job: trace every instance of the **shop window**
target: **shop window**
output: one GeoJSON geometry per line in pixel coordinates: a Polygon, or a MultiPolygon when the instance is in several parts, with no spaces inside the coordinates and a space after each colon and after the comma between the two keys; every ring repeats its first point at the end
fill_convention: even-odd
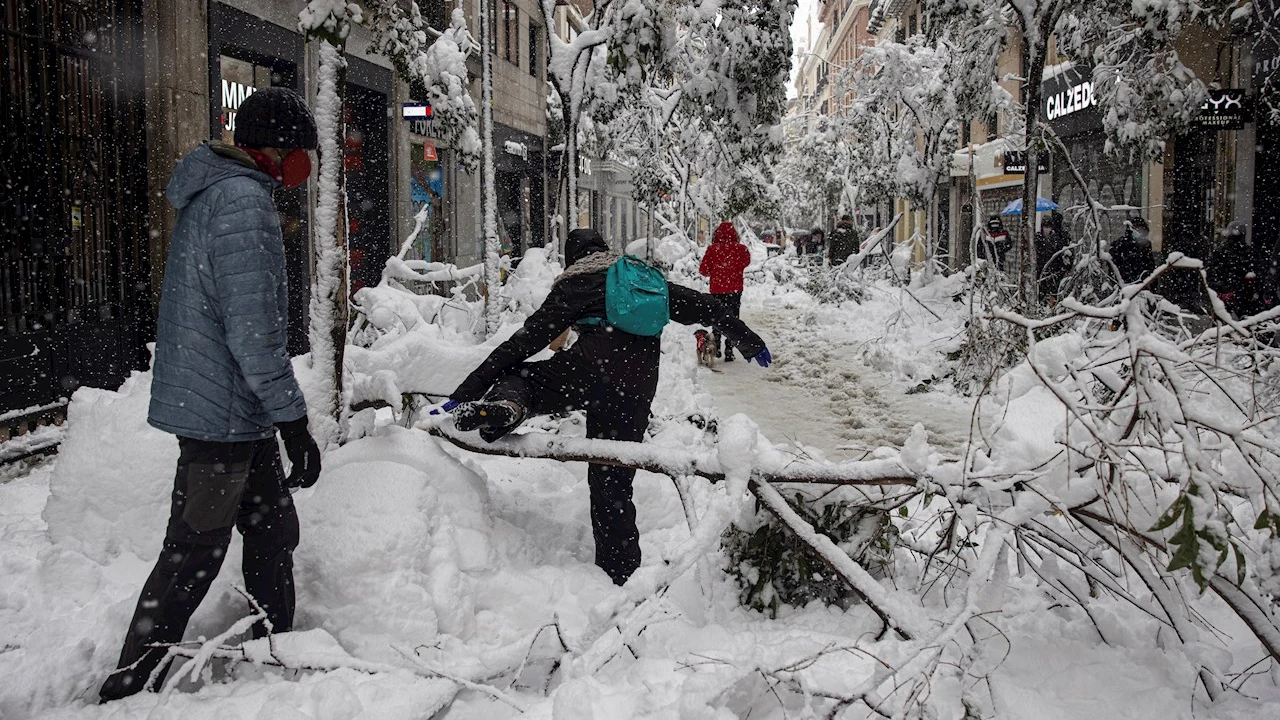
{"type": "Polygon", "coordinates": [[[221,54],[219,58],[220,70],[221,100],[220,122],[222,142],[231,143],[235,128],[235,117],[241,103],[256,90],[275,84],[271,68],[221,54]]]}
{"type": "Polygon", "coordinates": [[[440,153],[432,140],[412,143],[410,157],[410,197],[414,215],[425,208],[427,212],[426,220],[415,239],[415,250],[419,259],[436,262],[450,262],[452,257],[448,252],[445,206],[446,196],[446,183],[440,153]]]}

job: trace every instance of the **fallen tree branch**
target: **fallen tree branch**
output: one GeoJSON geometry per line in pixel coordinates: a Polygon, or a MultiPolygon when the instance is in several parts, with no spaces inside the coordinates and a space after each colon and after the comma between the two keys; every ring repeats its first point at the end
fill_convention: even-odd
{"type": "MultiPolygon", "coordinates": [[[[431,422],[420,426],[430,434],[470,452],[494,456],[547,459],[563,462],[585,462],[603,465],[628,467],[671,476],[696,475],[717,483],[724,481],[725,475],[712,453],[640,443],[595,439],[564,437],[543,433],[531,433],[507,437],[491,443],[482,442],[476,433],[462,433],[451,427],[431,422]]],[[[914,474],[895,458],[830,464],[789,461],[785,464],[764,462],[755,470],[754,477],[769,483],[794,483],[860,486],[916,486],[923,477],[914,474]]]]}
{"type": "MultiPolygon", "coordinates": [[[[926,631],[920,618],[905,616],[884,587],[824,535],[818,532],[791,508],[773,486],[772,482],[798,482],[857,485],[915,485],[919,481],[897,460],[875,460],[826,465],[814,463],[794,463],[786,468],[754,469],[748,486],[752,493],[798,538],[813,549],[831,569],[882,621],[886,628],[891,627],[904,639],[922,636],[926,631]]],[[[539,433],[533,433],[488,443],[479,442],[473,433],[463,434],[433,422],[426,426],[427,432],[466,450],[483,454],[586,462],[635,468],[672,476],[698,475],[718,483],[726,478],[714,458],[680,449],[617,441],[561,437],[539,433]]],[[[688,568],[681,567],[667,579],[668,583],[688,568]]]]}

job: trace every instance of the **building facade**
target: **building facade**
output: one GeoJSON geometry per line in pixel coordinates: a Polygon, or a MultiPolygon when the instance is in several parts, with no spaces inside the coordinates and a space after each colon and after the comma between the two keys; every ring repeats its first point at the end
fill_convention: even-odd
{"type": "MultiPolygon", "coordinates": [[[[0,436],[29,423],[55,418],[78,385],[116,387],[132,370],[146,367],[169,238],[177,218],[163,191],[180,157],[204,141],[231,140],[239,103],[259,88],[278,85],[295,89],[314,101],[317,51],[299,32],[297,0],[4,0],[5,77],[0,100],[7,122],[0,165],[5,184],[0,271],[0,436]]],[[[479,261],[483,244],[478,176],[466,174],[429,121],[402,119],[401,107],[426,96],[396,75],[389,60],[371,50],[371,32],[355,26],[347,42],[343,149],[348,211],[348,257],[352,292],[379,281],[383,264],[415,227],[415,216],[425,209],[428,218],[411,253],[428,259],[467,264],[479,261]]],[[[546,239],[545,35],[537,0],[487,0],[494,20],[495,115],[500,233],[514,255],[546,239]]],[[[306,353],[314,186],[278,191],[290,291],[290,353],[306,353]]],[[[430,22],[441,27],[452,4],[442,1],[421,4],[430,22]]],[[[478,99],[479,61],[469,62],[478,99]]],[[[469,22],[475,23],[478,0],[468,6],[469,22]]]]}
{"type": "Polygon", "coordinates": [[[150,274],[158,259],[151,253],[148,222],[148,161],[153,152],[146,141],[147,110],[144,0],[73,2],[65,0],[3,0],[4,74],[0,103],[6,121],[0,158],[4,200],[0,205],[0,405],[0,433],[58,412],[71,392],[81,385],[116,386],[131,370],[148,362],[144,343],[153,335],[150,274]]]}

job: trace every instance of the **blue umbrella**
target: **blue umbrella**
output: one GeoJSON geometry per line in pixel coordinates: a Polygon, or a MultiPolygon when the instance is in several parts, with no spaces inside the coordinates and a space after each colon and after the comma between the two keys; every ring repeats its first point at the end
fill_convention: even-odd
{"type": "MultiPolygon", "coordinates": [[[[1045,212],[1059,209],[1058,205],[1052,201],[1041,197],[1037,197],[1036,204],[1036,212],[1045,212]]],[[[1020,198],[1009,203],[1000,214],[1006,216],[1022,214],[1022,199],[1020,198]]]]}

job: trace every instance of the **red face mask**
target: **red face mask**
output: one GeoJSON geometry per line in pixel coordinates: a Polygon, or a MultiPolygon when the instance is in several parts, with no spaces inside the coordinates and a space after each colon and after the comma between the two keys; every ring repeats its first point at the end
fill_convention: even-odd
{"type": "Polygon", "coordinates": [[[309,178],[312,168],[310,156],[306,150],[300,149],[293,149],[282,161],[281,166],[282,184],[287,188],[295,188],[305,183],[309,178]]]}

